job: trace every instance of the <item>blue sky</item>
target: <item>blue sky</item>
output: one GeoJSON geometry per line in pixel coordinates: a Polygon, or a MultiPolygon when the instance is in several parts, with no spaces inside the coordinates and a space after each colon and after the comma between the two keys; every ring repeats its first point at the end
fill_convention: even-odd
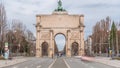
{"type": "MultiPolygon", "coordinates": [[[[85,22],[84,22],[86,27],[85,28],[85,39],[86,39],[88,35],[92,34],[92,28],[95,24],[98,21],[102,19],[108,17],[106,16],[110,16],[112,20],[116,20],[114,21],[119,22],[120,20],[120,0],[62,0],[63,4],[63,7],[67,10],[69,14],[84,14],[85,18],[85,22]]],[[[57,1],[59,0],[0,0],[0,1],[4,3],[7,15],[8,22],[9,21],[11,21],[13,19],[18,19],[22,21],[27,27],[29,29],[34,32],[34,35],[36,35],[35,32],[36,34],[35,27],[34,28],[33,24],[36,24],[36,14],[51,14],[53,11],[57,6],[57,1]]]]}
{"type": "Polygon", "coordinates": [[[59,51],[62,51],[64,48],[65,44],[66,40],[65,42],[66,39],[64,35],[62,34],[57,34],[55,37],[55,41],[57,45],[59,51]]]}

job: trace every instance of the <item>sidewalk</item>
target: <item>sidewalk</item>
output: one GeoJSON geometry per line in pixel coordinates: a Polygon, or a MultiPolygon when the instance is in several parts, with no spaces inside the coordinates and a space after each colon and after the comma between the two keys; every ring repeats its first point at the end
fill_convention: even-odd
{"type": "Polygon", "coordinates": [[[101,56],[93,57],[83,56],[79,56],[76,58],[81,58],[81,60],[86,60],[92,62],[96,62],[104,64],[115,67],[120,68],[120,60],[113,60],[109,57],[99,57],[101,56]]]}
{"type": "Polygon", "coordinates": [[[120,68],[120,60],[113,60],[109,57],[95,57],[94,60],[96,62],[102,63],[107,65],[115,67],[120,68]]]}
{"type": "Polygon", "coordinates": [[[23,57],[13,57],[13,59],[11,60],[0,60],[0,68],[12,65],[17,64],[23,62],[24,62],[30,59],[31,58],[23,57]]]}

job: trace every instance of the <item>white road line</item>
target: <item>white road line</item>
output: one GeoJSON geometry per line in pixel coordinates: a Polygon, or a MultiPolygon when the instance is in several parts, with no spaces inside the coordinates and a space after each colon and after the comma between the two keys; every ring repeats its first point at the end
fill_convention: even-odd
{"type": "Polygon", "coordinates": [[[33,65],[34,64],[31,64],[31,68],[33,65]]]}
{"type": "Polygon", "coordinates": [[[29,67],[24,67],[27,68],[29,67]]]}
{"type": "Polygon", "coordinates": [[[12,68],[19,68],[16,66],[14,67],[12,68]]]}
{"type": "Polygon", "coordinates": [[[81,62],[82,64],[91,68],[95,68],[94,67],[90,65],[83,62],[81,62]]]}
{"type": "Polygon", "coordinates": [[[39,68],[42,66],[40,65],[38,66],[36,67],[39,68]]]}
{"type": "Polygon", "coordinates": [[[90,68],[95,68],[91,66],[90,68]]]}
{"type": "Polygon", "coordinates": [[[72,62],[72,60],[69,61],[72,62]]]}
{"type": "Polygon", "coordinates": [[[50,64],[48,68],[51,68],[57,59],[56,58],[53,62],[53,63],[50,64]]]}
{"type": "Polygon", "coordinates": [[[63,59],[65,63],[67,66],[67,68],[70,68],[69,64],[67,63],[65,59],[63,59]]]}

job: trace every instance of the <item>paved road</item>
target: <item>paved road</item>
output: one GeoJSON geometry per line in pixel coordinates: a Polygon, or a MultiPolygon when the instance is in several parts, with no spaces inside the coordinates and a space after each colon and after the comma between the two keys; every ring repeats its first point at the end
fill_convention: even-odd
{"type": "Polygon", "coordinates": [[[116,67],[112,67],[104,64],[93,62],[82,61],[79,59],[73,58],[59,57],[61,58],[57,58],[55,61],[55,59],[47,58],[32,58],[31,60],[23,62],[24,63],[20,63],[12,66],[6,67],[3,68],[114,68],[116,67]]]}
{"type": "Polygon", "coordinates": [[[3,67],[6,68],[48,68],[48,67],[54,60],[55,59],[47,58],[34,58],[30,60],[25,62],[14,65],[7,67],[3,67]]]}
{"type": "Polygon", "coordinates": [[[114,67],[103,64],[94,62],[82,61],[80,59],[72,58],[67,58],[65,59],[70,66],[70,68],[116,68],[114,67]]]}
{"type": "Polygon", "coordinates": [[[64,58],[60,57],[62,58],[58,58],[52,66],[51,68],[67,68],[67,67],[64,61],[64,58]]]}

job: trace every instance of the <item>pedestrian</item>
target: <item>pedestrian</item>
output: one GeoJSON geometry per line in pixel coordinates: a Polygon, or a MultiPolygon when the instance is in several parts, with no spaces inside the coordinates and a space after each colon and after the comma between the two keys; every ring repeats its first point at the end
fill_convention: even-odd
{"type": "Polygon", "coordinates": [[[53,52],[52,54],[52,60],[53,58],[53,52]]]}
{"type": "Polygon", "coordinates": [[[57,53],[57,59],[59,57],[59,53],[57,53]]]}
{"type": "Polygon", "coordinates": [[[112,50],[110,50],[110,57],[112,57],[112,50]]]}

